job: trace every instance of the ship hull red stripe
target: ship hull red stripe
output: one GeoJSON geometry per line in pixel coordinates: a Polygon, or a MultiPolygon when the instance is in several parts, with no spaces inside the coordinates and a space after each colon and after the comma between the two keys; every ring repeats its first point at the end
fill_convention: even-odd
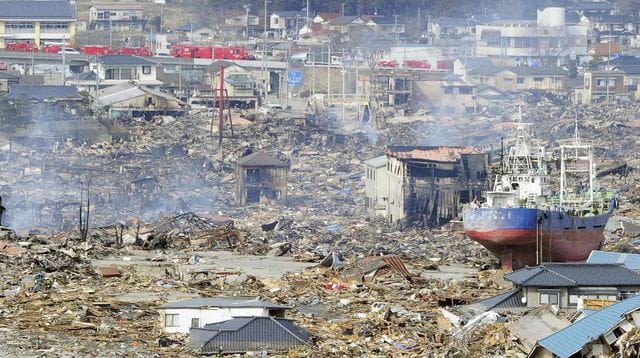
{"type": "Polygon", "coordinates": [[[600,249],[603,239],[603,227],[586,230],[550,230],[520,229],[472,230],[467,230],[468,237],[484,246],[495,255],[499,257],[504,268],[517,268],[529,265],[535,265],[541,262],[562,262],[581,261],[586,259],[592,250],[600,249]]]}

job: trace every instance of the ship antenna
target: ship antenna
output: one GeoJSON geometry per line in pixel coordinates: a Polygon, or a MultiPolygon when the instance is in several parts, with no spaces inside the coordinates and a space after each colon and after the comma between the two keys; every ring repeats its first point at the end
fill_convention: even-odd
{"type": "Polygon", "coordinates": [[[500,174],[503,175],[504,175],[505,171],[504,170],[505,166],[504,161],[504,137],[501,137],[501,143],[500,162],[500,174]]]}

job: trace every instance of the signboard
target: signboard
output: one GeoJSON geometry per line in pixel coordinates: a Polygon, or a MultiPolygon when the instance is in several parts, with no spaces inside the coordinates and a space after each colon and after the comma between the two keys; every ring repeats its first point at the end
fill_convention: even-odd
{"type": "Polygon", "coordinates": [[[288,74],[287,82],[289,86],[301,86],[302,84],[302,72],[300,71],[289,71],[288,74]]]}

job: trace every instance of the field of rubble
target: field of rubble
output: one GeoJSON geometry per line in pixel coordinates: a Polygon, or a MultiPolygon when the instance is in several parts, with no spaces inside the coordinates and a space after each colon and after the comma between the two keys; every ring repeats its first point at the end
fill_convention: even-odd
{"type": "Polygon", "coordinates": [[[490,252],[465,237],[459,220],[436,228],[399,228],[366,216],[361,162],[384,153],[386,145],[473,145],[493,150],[492,159],[498,160],[501,138],[509,138],[512,121],[521,103],[524,120],[534,123],[534,135],[550,148],[573,136],[577,118],[580,137],[597,145],[598,183],[618,191],[619,206],[606,231],[605,248],[640,253],[640,240],[620,230],[620,219],[632,222],[640,217],[636,204],[640,190],[636,156],[640,127],[640,103],[582,106],[577,113],[557,99],[530,92],[502,110],[464,118],[437,117],[425,114],[399,122],[389,117],[385,126],[377,130],[357,123],[331,123],[356,129],[345,145],[326,145],[326,125],[308,122],[303,103],[271,116],[238,111],[232,114],[233,131],[225,125],[222,149],[218,147],[218,133],[211,131],[209,115],[192,113],[182,118],[157,118],[153,121],[135,120],[101,121],[114,140],[106,142],[10,143],[7,135],[0,136],[0,189],[6,211],[0,246],[0,355],[17,357],[100,356],[110,357],[197,356],[185,336],[163,335],[156,307],[170,300],[200,296],[259,296],[268,301],[292,306],[289,316],[314,335],[314,349],[288,353],[292,356],[424,356],[434,353],[451,356],[487,357],[523,354],[500,322],[458,332],[457,323],[443,315],[442,307],[455,313],[456,307],[510,289],[490,252]],[[234,205],[235,161],[249,151],[260,149],[275,153],[289,162],[287,205],[263,204],[240,207],[234,205]],[[278,220],[277,230],[265,231],[260,226],[278,220]]]}

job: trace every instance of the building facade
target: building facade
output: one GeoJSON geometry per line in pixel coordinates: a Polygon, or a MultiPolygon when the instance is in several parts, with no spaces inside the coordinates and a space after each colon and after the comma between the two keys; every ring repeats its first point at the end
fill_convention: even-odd
{"type": "Polygon", "coordinates": [[[53,0],[45,1],[29,0],[23,1],[7,0],[0,3],[0,49],[5,49],[9,43],[30,43],[39,48],[48,43],[64,44],[75,45],[76,24],[77,20],[74,6],[67,0],[53,0]]]}
{"type": "Polygon", "coordinates": [[[241,205],[272,202],[281,203],[286,203],[287,199],[287,180],[288,164],[262,151],[258,151],[241,158],[237,162],[236,177],[236,201],[237,205],[241,205]]]}
{"type": "Polygon", "coordinates": [[[143,31],[144,27],[143,8],[137,4],[115,3],[113,4],[97,4],[90,7],[89,12],[89,29],[94,30],[130,31],[143,31]]]}
{"type": "Polygon", "coordinates": [[[588,27],[583,24],[569,24],[565,22],[565,8],[553,7],[538,11],[536,20],[498,20],[476,25],[476,37],[475,52],[477,56],[494,58],[499,61],[501,66],[538,65],[554,65],[565,64],[572,58],[587,55],[587,41],[588,27]]]}

